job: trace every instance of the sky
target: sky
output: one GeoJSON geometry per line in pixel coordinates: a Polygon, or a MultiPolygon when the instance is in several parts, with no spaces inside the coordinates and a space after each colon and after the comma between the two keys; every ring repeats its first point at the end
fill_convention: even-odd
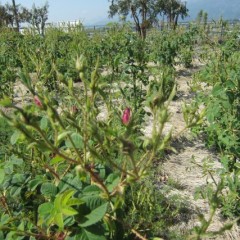
{"type": "MultiPolygon", "coordinates": [[[[79,20],[85,25],[96,24],[108,19],[108,10],[110,3],[108,0],[48,0],[49,5],[49,9],[48,22],[68,21],[72,21],[79,20]]],[[[30,9],[34,4],[39,7],[43,6],[46,2],[46,0],[15,0],[16,4],[20,4],[30,9]]],[[[1,4],[9,3],[13,2],[10,0],[0,0],[1,4]]]]}
{"type": "MultiPolygon", "coordinates": [[[[48,0],[49,6],[48,22],[53,23],[64,21],[76,21],[80,20],[84,25],[98,25],[105,24],[111,21],[115,21],[119,19],[117,15],[114,19],[108,19],[108,11],[110,4],[110,0],[48,0]]],[[[216,9],[215,6],[216,2],[221,2],[226,5],[221,5],[224,10],[228,11],[234,11],[231,9],[239,9],[238,4],[232,5],[227,3],[233,2],[232,3],[240,1],[240,0],[182,0],[183,2],[185,1],[188,3],[187,7],[189,8],[191,17],[195,18],[198,12],[202,9],[208,10],[207,7],[211,6],[211,10],[210,8],[209,11],[216,12],[218,17],[223,10],[223,9],[216,9]],[[225,9],[228,7],[229,9],[225,9]]],[[[15,0],[16,4],[20,4],[30,9],[34,4],[38,7],[43,6],[46,2],[46,0],[15,0]]],[[[0,4],[6,4],[7,2],[11,4],[12,0],[0,0],[0,4]]],[[[238,16],[239,10],[234,16],[234,17],[238,16]]]]}

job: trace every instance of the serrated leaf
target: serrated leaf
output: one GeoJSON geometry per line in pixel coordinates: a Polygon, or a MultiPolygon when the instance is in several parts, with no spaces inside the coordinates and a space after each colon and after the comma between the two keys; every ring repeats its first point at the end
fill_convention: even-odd
{"type": "Polygon", "coordinates": [[[94,210],[96,208],[100,206],[104,203],[105,203],[105,199],[104,201],[99,195],[86,195],[88,196],[83,196],[81,199],[85,202],[87,206],[90,210],[94,210]]]}
{"type": "Polygon", "coordinates": [[[106,240],[105,236],[101,232],[100,230],[99,232],[97,228],[91,229],[93,228],[82,228],[80,233],[76,236],[75,236],[74,240],[106,240]]]}
{"type": "MultiPolygon", "coordinates": [[[[81,135],[77,133],[73,133],[71,136],[73,142],[76,147],[77,148],[78,148],[82,149],[83,147],[83,140],[81,135]]],[[[66,147],[71,148],[73,148],[73,146],[71,142],[69,141],[71,140],[68,140],[65,142],[66,146],[66,147]]]]}
{"type": "Polygon", "coordinates": [[[48,183],[43,183],[41,187],[41,193],[44,195],[52,197],[56,196],[57,192],[57,187],[52,183],[50,183],[46,182],[48,183]]]}
{"type": "Polygon", "coordinates": [[[88,195],[89,194],[90,195],[97,194],[101,192],[101,190],[98,186],[94,185],[90,185],[90,186],[85,187],[83,191],[84,195],[88,195]]]}
{"type": "Polygon", "coordinates": [[[79,225],[83,227],[87,227],[92,225],[98,222],[103,218],[106,213],[108,205],[108,203],[106,203],[97,208],[92,211],[91,212],[91,213],[83,217],[82,221],[79,225]]]}
{"type": "Polygon", "coordinates": [[[18,183],[16,184],[23,183],[25,181],[25,177],[27,177],[23,174],[16,173],[13,177],[11,183],[15,184],[18,183]]]}
{"type": "Polygon", "coordinates": [[[115,173],[111,174],[110,174],[106,180],[107,189],[111,192],[113,191],[113,189],[117,186],[120,181],[120,178],[118,174],[113,174],[115,173]]]}
{"type": "Polygon", "coordinates": [[[34,191],[37,187],[39,185],[42,183],[43,183],[43,179],[37,178],[39,179],[34,179],[29,182],[29,188],[32,190],[30,191],[34,191]]]}
{"type": "Polygon", "coordinates": [[[38,212],[39,214],[44,216],[45,215],[50,214],[53,209],[53,204],[50,202],[45,203],[41,204],[38,208],[38,212]]]}

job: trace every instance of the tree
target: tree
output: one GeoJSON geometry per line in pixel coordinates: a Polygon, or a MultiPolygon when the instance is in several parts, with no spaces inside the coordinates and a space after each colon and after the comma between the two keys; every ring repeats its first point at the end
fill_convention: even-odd
{"type": "Polygon", "coordinates": [[[110,0],[111,4],[109,9],[109,13],[110,17],[112,17],[117,14],[120,15],[127,17],[130,14],[133,19],[136,26],[136,30],[143,39],[147,36],[146,35],[147,28],[151,26],[153,22],[156,18],[154,9],[156,0],[110,0]]]}
{"type": "Polygon", "coordinates": [[[158,0],[157,7],[156,6],[158,12],[160,13],[167,16],[168,21],[169,25],[175,29],[177,25],[179,17],[182,17],[180,18],[184,19],[184,17],[188,16],[188,10],[186,6],[186,2],[182,2],[181,0],[158,0]]]}
{"type": "Polygon", "coordinates": [[[16,5],[15,0],[12,0],[12,2],[13,14],[16,25],[17,30],[19,33],[20,27],[19,22],[18,11],[18,7],[16,5]]]}
{"type": "Polygon", "coordinates": [[[0,27],[7,26],[10,24],[13,26],[13,18],[11,14],[10,15],[6,7],[7,6],[4,6],[0,5],[0,27]]]}
{"type": "Polygon", "coordinates": [[[8,26],[10,25],[12,28],[16,27],[16,30],[19,31],[20,29],[20,23],[27,22],[27,21],[29,17],[29,12],[27,8],[21,6],[20,4],[18,5],[13,6],[12,4],[7,4],[4,6],[2,6],[2,14],[1,18],[4,18],[5,25],[8,26]],[[3,16],[3,12],[5,11],[5,13],[3,16]]]}
{"type": "Polygon", "coordinates": [[[130,14],[134,21],[136,26],[137,31],[142,38],[145,38],[147,29],[152,26],[152,24],[158,20],[158,16],[162,15],[166,15],[171,26],[176,27],[178,20],[180,15],[183,19],[187,14],[188,10],[186,7],[186,3],[183,3],[179,0],[109,0],[111,3],[109,10],[110,18],[117,14],[120,15],[127,16],[130,14]]]}
{"type": "Polygon", "coordinates": [[[36,7],[34,4],[30,12],[30,16],[28,18],[29,23],[30,23],[35,27],[39,34],[44,35],[45,28],[46,22],[48,18],[48,8],[49,6],[47,2],[46,2],[44,6],[40,7],[36,7]]]}

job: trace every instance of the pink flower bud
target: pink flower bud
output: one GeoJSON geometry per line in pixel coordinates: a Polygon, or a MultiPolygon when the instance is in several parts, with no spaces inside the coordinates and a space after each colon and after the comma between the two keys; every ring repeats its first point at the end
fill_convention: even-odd
{"type": "Polygon", "coordinates": [[[123,113],[122,118],[122,122],[124,125],[128,125],[130,121],[131,115],[131,109],[130,108],[126,108],[123,113]]]}
{"type": "Polygon", "coordinates": [[[38,96],[35,95],[34,98],[34,102],[38,107],[42,108],[43,106],[41,101],[38,96]]]}

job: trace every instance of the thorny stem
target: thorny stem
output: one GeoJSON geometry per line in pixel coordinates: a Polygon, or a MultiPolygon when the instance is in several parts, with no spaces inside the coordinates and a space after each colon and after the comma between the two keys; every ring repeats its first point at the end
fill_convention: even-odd
{"type": "Polygon", "coordinates": [[[6,198],[2,192],[1,190],[1,196],[2,194],[1,201],[3,206],[6,210],[9,215],[12,216],[12,215],[7,202],[6,199],[6,198]]]}
{"type": "Polygon", "coordinates": [[[134,169],[134,172],[136,176],[134,177],[138,178],[139,177],[138,174],[139,176],[136,164],[132,153],[131,155],[130,153],[129,157],[131,162],[134,169]]]}
{"type": "Polygon", "coordinates": [[[43,139],[44,141],[53,152],[61,157],[62,157],[66,160],[72,163],[78,164],[77,163],[79,162],[75,160],[71,158],[70,158],[67,156],[61,153],[56,147],[52,145],[50,141],[48,140],[43,132],[38,126],[30,125],[31,126],[38,132],[43,139]]]}
{"type": "Polygon", "coordinates": [[[103,182],[99,177],[91,168],[92,167],[85,166],[84,169],[90,173],[92,181],[96,183],[107,195],[109,198],[110,194],[107,188],[103,182]]]}

